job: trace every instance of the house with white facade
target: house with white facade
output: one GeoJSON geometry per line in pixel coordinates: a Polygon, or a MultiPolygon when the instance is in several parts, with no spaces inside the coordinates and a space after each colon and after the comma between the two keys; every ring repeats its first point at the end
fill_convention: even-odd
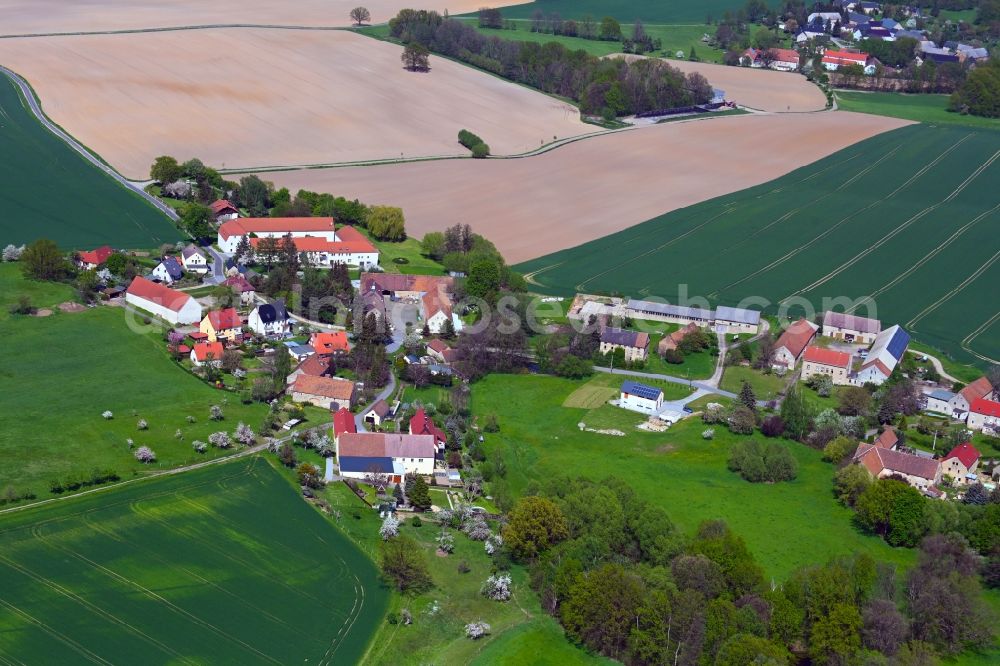
{"type": "Polygon", "coordinates": [[[256,253],[263,238],[271,238],[280,244],[283,237],[290,235],[298,252],[306,254],[312,265],[327,268],[337,263],[360,267],[364,270],[378,266],[379,253],[372,243],[353,227],[344,226],[337,230],[333,217],[298,217],[294,218],[237,218],[226,221],[219,228],[217,241],[221,250],[232,254],[245,237],[256,253]]]}
{"type": "Polygon", "coordinates": [[[926,490],[940,483],[942,474],[939,462],[933,459],[906,453],[892,449],[866,443],[860,443],[854,455],[853,461],[864,466],[874,478],[898,476],[906,480],[908,484],[921,490],[926,490]]]}
{"type": "Polygon", "coordinates": [[[165,284],[171,284],[183,278],[184,270],[181,263],[176,257],[169,256],[163,258],[159,264],[152,270],[151,277],[165,284]]]}
{"type": "Polygon", "coordinates": [[[850,383],[850,375],[852,367],[852,357],[849,353],[815,346],[807,347],[803,356],[803,366],[801,376],[801,381],[807,381],[812,377],[819,375],[829,377],[834,385],[846,385],[850,383]]]}
{"type": "Polygon", "coordinates": [[[620,389],[619,406],[623,408],[647,414],[653,414],[659,412],[663,403],[663,391],[659,388],[628,380],[623,382],[620,389]]]}
{"type": "Polygon", "coordinates": [[[284,303],[280,298],[270,303],[261,304],[254,308],[248,316],[246,324],[247,328],[253,332],[266,337],[284,337],[291,332],[291,321],[284,303]]]}
{"type": "Polygon", "coordinates": [[[188,245],[181,251],[181,262],[185,271],[192,272],[204,273],[208,272],[209,268],[207,259],[200,249],[194,245],[188,245]]]}
{"type": "Polygon", "coordinates": [[[434,471],[437,448],[433,436],[389,433],[368,433],[342,432],[336,438],[337,459],[340,466],[340,475],[347,478],[364,479],[366,475],[373,473],[387,475],[389,483],[401,483],[407,474],[432,475],[434,471]]]}
{"type": "Polygon", "coordinates": [[[772,366],[777,369],[789,370],[795,367],[810,342],[816,334],[819,327],[805,318],[801,318],[785,329],[776,342],[772,366]]]}
{"type": "Polygon", "coordinates": [[[897,324],[878,334],[869,350],[861,368],[851,376],[851,383],[858,386],[869,383],[880,385],[888,380],[896,366],[905,354],[910,338],[909,334],[897,324]]]}
{"type": "Polygon", "coordinates": [[[839,312],[828,311],[823,314],[822,336],[857,344],[870,344],[874,342],[875,338],[881,331],[881,322],[877,320],[839,312]]]}
{"type": "Polygon", "coordinates": [[[206,364],[210,364],[214,367],[221,367],[224,348],[221,342],[216,341],[214,342],[198,342],[194,344],[190,353],[190,359],[194,366],[200,367],[206,364]]]}
{"type": "Polygon", "coordinates": [[[719,306],[716,310],[687,306],[682,306],[652,301],[636,299],[629,299],[625,308],[625,316],[636,319],[677,323],[685,326],[692,323],[702,327],[713,327],[718,333],[757,333],[760,325],[760,311],[724,306],[719,306]]]}
{"type": "Polygon", "coordinates": [[[202,307],[195,299],[188,294],[171,289],[142,277],[136,276],[126,291],[125,299],[128,304],[157,316],[172,324],[192,324],[202,321],[202,307]]]}
{"type": "Polygon", "coordinates": [[[359,293],[364,302],[364,312],[366,316],[371,312],[376,312],[379,318],[389,317],[385,302],[413,305],[417,307],[421,318],[428,326],[432,334],[439,334],[443,332],[449,318],[456,333],[464,329],[464,323],[453,309],[452,292],[455,278],[445,276],[413,275],[382,273],[362,273],[360,281],[359,293]]]}
{"type": "Polygon", "coordinates": [[[980,453],[970,442],[964,442],[953,448],[941,461],[942,473],[950,475],[958,484],[976,483],[978,465],[980,458],[980,453]]]}
{"type": "Polygon", "coordinates": [[[995,401],[984,398],[979,398],[972,403],[968,414],[967,425],[970,430],[981,431],[986,434],[992,435],[996,435],[1000,434],[1000,402],[995,401]]]}

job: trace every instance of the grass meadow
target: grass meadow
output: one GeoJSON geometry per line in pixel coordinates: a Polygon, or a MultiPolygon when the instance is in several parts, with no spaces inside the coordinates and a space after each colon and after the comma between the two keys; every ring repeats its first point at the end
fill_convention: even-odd
{"type": "Polygon", "coordinates": [[[530,19],[535,11],[541,11],[546,15],[557,13],[563,19],[579,19],[589,15],[599,21],[602,17],[611,16],[623,23],[631,23],[637,19],[649,23],[704,24],[709,16],[715,19],[721,18],[725,11],[735,11],[746,4],[740,0],[673,0],[666,2],[659,0],[538,0],[529,3],[500,8],[504,17],[514,19],[530,19]]]}
{"type": "Polygon", "coordinates": [[[822,461],[820,452],[793,442],[786,442],[800,466],[796,481],[774,484],[750,484],[726,468],[728,450],[740,438],[717,426],[713,441],[701,438],[706,426],[697,418],[685,420],[664,433],[629,432],[624,438],[580,431],[576,424],[587,417],[588,409],[563,407],[565,399],[581,386],[579,382],[537,375],[492,375],[473,387],[473,412],[478,414],[497,413],[501,432],[486,435],[487,449],[500,452],[507,461],[507,482],[515,496],[523,493],[529,482],[555,475],[581,476],[599,479],[611,474],[625,479],[645,498],[664,508],[677,525],[691,534],[702,520],[722,518],[743,537],[769,577],[781,582],[795,568],[853,552],[869,552],[874,558],[908,566],[913,560],[913,551],[889,548],[881,539],[858,532],[852,522],[852,512],[838,503],[832,495],[833,466],[822,461]]]}
{"type": "Polygon", "coordinates": [[[122,478],[200,461],[226,453],[211,446],[205,455],[193,451],[192,440],[207,441],[208,435],[217,430],[232,432],[241,419],[257,430],[267,410],[263,404],[241,405],[235,394],[216,390],[185,371],[171,359],[158,332],[138,334],[128,329],[122,308],[99,307],[76,313],[59,312],[47,317],[9,316],[8,305],[21,293],[29,293],[36,307],[49,306],[72,299],[71,289],[64,285],[24,281],[16,264],[1,264],[0,271],[0,336],[5,341],[0,349],[0,411],[4,421],[0,433],[0,490],[10,485],[19,490],[33,490],[40,498],[49,497],[49,480],[98,468],[116,470],[122,478]],[[137,446],[148,445],[157,453],[158,462],[146,466],[137,462],[125,441],[131,437],[137,446]],[[209,408],[226,400],[223,422],[209,421],[209,408]],[[148,431],[137,430],[140,417],[148,421],[148,431]],[[101,418],[105,410],[113,411],[113,420],[101,418]],[[195,423],[187,423],[187,415],[195,416],[195,423]]]}
{"type": "Polygon", "coordinates": [[[142,482],[110,491],[0,516],[0,654],[10,663],[135,663],[139,654],[143,663],[324,664],[359,662],[386,608],[389,595],[370,559],[298,496],[298,491],[260,456],[173,476],[142,482]]]}
{"type": "Polygon", "coordinates": [[[839,108],[844,110],[899,118],[932,124],[953,124],[986,129],[1000,129],[1000,120],[961,114],[947,111],[950,95],[939,94],[913,94],[848,91],[837,90],[835,94],[839,108]]]}
{"type": "Polygon", "coordinates": [[[620,292],[636,297],[658,296],[674,301],[682,290],[720,304],[736,305],[753,296],[756,308],[765,299],[768,313],[783,308],[790,314],[802,313],[804,302],[820,313],[837,297],[857,304],[856,313],[903,325],[917,340],[943,350],[960,364],[1000,358],[1000,313],[994,293],[1000,270],[996,239],[1000,213],[995,184],[1000,176],[1000,131],[920,124],[892,131],[859,143],[769,183],[668,213],[613,235],[515,266],[529,277],[536,292],[563,295],[579,292],[620,292]]]}
{"type": "Polygon", "coordinates": [[[66,249],[87,249],[106,244],[121,248],[146,248],[180,239],[180,234],[167,217],[88,162],[42,126],[29,111],[16,86],[5,76],[0,76],[0,178],[0,243],[24,244],[40,238],[50,238],[66,249]]]}

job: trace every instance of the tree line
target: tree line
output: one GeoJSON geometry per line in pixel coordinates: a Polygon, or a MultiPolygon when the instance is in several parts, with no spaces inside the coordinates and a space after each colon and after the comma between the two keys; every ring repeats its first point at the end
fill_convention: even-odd
{"type": "Polygon", "coordinates": [[[712,99],[712,89],[705,77],[697,73],[685,74],[661,60],[643,59],[630,62],[623,59],[602,59],[580,50],[574,51],[554,42],[543,45],[485,36],[464,22],[445,18],[435,12],[405,9],[389,22],[391,36],[405,44],[418,43],[434,52],[463,61],[519,83],[574,100],[585,114],[602,116],[608,118],[706,103],[712,99]]]}

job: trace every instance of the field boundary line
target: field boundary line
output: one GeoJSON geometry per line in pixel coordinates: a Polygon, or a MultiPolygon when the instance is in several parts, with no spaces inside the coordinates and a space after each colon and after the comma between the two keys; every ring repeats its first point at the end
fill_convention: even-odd
{"type": "Polygon", "coordinates": [[[861,299],[845,312],[848,314],[855,312],[859,307],[903,281],[945,249],[970,228],[982,220],[1000,209],[1000,203],[992,208],[982,213],[956,231],[912,266],[892,280],[875,290],[870,294],[861,299]]]}
{"type": "Polygon", "coordinates": [[[151,33],[189,31],[219,29],[260,29],[283,30],[322,31],[338,31],[358,32],[351,26],[307,26],[272,24],[224,24],[200,24],[180,26],[168,26],[144,28],[127,28],[110,30],[76,31],[41,33],[6,34],[0,35],[0,39],[23,39],[53,37],[95,36],[104,36],[151,33]]]}
{"type": "MultiPolygon", "coordinates": [[[[818,280],[791,294],[782,301],[820,286],[837,276],[882,246],[914,223],[956,197],[974,180],[1000,156],[1000,150],[998,150],[983,164],[979,167],[961,183],[944,199],[919,211],[901,224],[891,230],[880,239],[849,260],[818,280]]],[[[939,159],[958,146],[963,141],[959,141],[942,154],[939,159]]],[[[895,191],[885,199],[887,199],[894,195],[895,191]]],[[[973,133],[966,136],[973,137],[973,133]]]]}
{"type": "Polygon", "coordinates": [[[0,597],[0,604],[32,625],[37,627],[51,636],[64,643],[89,661],[96,663],[105,664],[112,666],[112,662],[106,660],[79,643],[58,631],[46,623],[36,618],[29,613],[0,597]]]}
{"type": "Polygon", "coordinates": [[[962,340],[962,345],[963,349],[968,349],[967,345],[969,344],[985,330],[991,326],[1000,316],[1000,311],[999,311],[972,332],[972,333],[962,340]]]}
{"type": "Polygon", "coordinates": [[[995,254],[958,285],[933,303],[926,307],[906,323],[906,328],[914,329],[916,323],[925,316],[939,307],[948,299],[961,291],[984,272],[990,268],[1000,257],[1000,251],[997,251],[995,254]]]}

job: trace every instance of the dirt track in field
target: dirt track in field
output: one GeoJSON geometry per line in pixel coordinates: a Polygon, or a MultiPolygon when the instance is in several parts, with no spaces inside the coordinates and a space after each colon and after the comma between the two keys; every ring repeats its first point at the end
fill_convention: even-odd
{"type": "MultiPolygon", "coordinates": [[[[123,30],[215,24],[230,24],[237,23],[265,25],[326,26],[350,26],[349,11],[361,3],[352,0],[0,0],[0,34],[4,35],[83,31],[123,30]]],[[[367,0],[363,4],[371,11],[373,23],[386,22],[404,8],[416,6],[422,9],[448,10],[452,14],[475,11],[484,5],[480,0],[461,0],[409,2],[405,0],[367,0]]],[[[490,1],[490,6],[497,7],[518,3],[513,0],[490,1]]]]}
{"type": "Polygon", "coordinates": [[[455,160],[379,166],[276,172],[261,175],[277,185],[357,197],[366,202],[399,205],[405,210],[407,231],[414,237],[458,223],[467,223],[494,242],[512,264],[602,237],[672,210],[768,181],[869,137],[910,123],[896,119],[837,111],[813,114],[747,115],[671,123],[581,140],[535,157],[507,160],[455,160]]]}
{"type": "Polygon", "coordinates": [[[468,151],[457,143],[457,132],[464,127],[484,138],[495,154],[518,154],[560,138],[595,132],[600,129],[580,122],[577,109],[556,99],[433,55],[430,73],[410,73],[401,67],[401,47],[345,31],[307,31],[264,29],[219,29],[113,35],[32,38],[0,40],[0,62],[24,76],[34,87],[48,116],[130,178],[145,178],[154,157],[167,154],[182,160],[195,156],[214,167],[251,168],[425,156],[468,155],[468,151]]]}
{"type": "MultiPolygon", "coordinates": [[[[705,76],[713,87],[724,91],[728,100],[753,109],[771,112],[799,112],[823,110],[826,104],[826,97],[818,87],[797,73],[739,67],[671,59],[664,60],[684,73],[699,72],[705,76]]],[[[627,55],[609,56],[633,59],[641,56],[627,55]]]]}

